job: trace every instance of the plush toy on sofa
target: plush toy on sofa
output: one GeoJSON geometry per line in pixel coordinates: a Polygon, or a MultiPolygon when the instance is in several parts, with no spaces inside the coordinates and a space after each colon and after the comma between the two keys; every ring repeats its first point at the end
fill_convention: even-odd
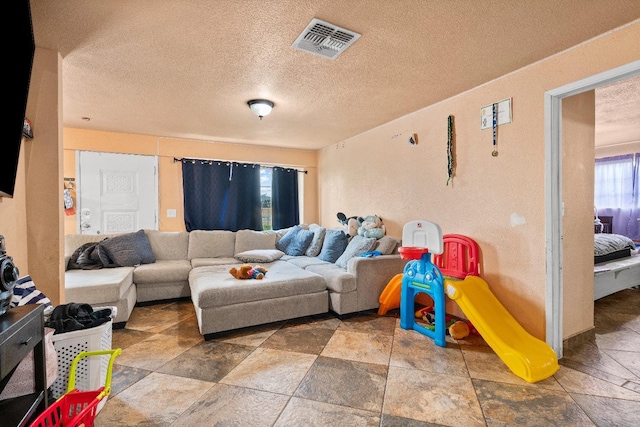
{"type": "Polygon", "coordinates": [[[362,220],[358,229],[357,230],[357,234],[364,237],[369,238],[373,238],[380,239],[386,234],[386,230],[382,220],[383,219],[376,215],[369,215],[362,220]]]}
{"type": "Polygon", "coordinates": [[[232,267],[228,272],[237,279],[263,279],[267,272],[267,269],[263,267],[258,265],[253,267],[248,264],[243,264],[238,268],[232,267]]]}
{"type": "Polygon", "coordinates": [[[337,213],[338,222],[345,226],[345,233],[350,237],[357,235],[358,229],[360,225],[364,218],[356,216],[348,217],[342,212],[337,213]]]}
{"type": "Polygon", "coordinates": [[[261,266],[257,265],[252,268],[248,271],[248,273],[252,279],[263,279],[267,272],[267,269],[261,266]]]}
{"type": "Polygon", "coordinates": [[[248,264],[243,264],[238,268],[232,267],[229,271],[229,273],[237,279],[250,279],[251,277],[252,276],[248,273],[252,268],[252,266],[248,264]]]}

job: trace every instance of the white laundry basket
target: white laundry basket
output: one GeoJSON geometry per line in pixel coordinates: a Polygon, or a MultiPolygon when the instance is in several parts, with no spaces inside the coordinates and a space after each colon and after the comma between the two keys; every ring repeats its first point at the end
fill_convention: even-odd
{"type": "MultiPolygon", "coordinates": [[[[83,351],[110,350],[112,345],[112,320],[104,324],[91,328],[53,335],[52,340],[57,353],[58,365],[58,376],[50,388],[52,398],[57,399],[67,392],[70,366],[76,356],[83,351]]],[[[106,355],[101,357],[84,358],[78,364],[76,371],[76,388],[83,391],[95,390],[105,384],[110,356],[106,355]]],[[[106,402],[105,398],[98,407],[98,412],[106,402]]]]}

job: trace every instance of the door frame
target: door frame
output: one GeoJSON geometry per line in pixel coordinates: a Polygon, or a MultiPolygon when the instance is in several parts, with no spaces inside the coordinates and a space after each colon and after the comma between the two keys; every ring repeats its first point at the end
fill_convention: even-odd
{"type": "Polygon", "coordinates": [[[546,290],[545,301],[546,341],[553,349],[560,359],[563,355],[563,287],[562,276],[563,244],[562,221],[563,211],[562,190],[562,99],[628,78],[640,75],[640,61],[635,61],[630,63],[545,92],[544,97],[545,170],[545,214],[546,260],[546,290]]]}

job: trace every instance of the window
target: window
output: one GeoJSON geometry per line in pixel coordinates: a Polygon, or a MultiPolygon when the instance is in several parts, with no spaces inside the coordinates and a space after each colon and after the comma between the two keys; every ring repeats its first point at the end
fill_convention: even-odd
{"type": "Polygon", "coordinates": [[[633,240],[640,240],[640,154],[631,154],[595,159],[595,178],[594,193],[595,215],[599,217],[607,216],[612,218],[611,233],[627,236],[633,240]]]}
{"type": "Polygon", "coordinates": [[[272,228],[272,169],[267,167],[261,167],[260,172],[260,182],[261,204],[262,225],[264,230],[271,230],[272,228]]]}
{"type": "Polygon", "coordinates": [[[245,164],[216,160],[190,159],[180,159],[182,165],[185,223],[186,230],[227,230],[236,231],[241,229],[264,230],[283,229],[298,223],[300,219],[300,210],[301,190],[298,185],[299,178],[297,169],[276,166],[263,167],[258,164],[245,164]]]}

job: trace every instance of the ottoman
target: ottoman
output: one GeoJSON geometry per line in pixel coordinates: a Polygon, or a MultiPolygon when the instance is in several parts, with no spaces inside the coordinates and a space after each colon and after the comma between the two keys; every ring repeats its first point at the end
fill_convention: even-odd
{"type": "Polygon", "coordinates": [[[189,283],[193,303],[195,307],[200,333],[210,340],[213,333],[328,312],[328,293],[325,282],[322,276],[302,269],[285,261],[278,261],[262,264],[268,271],[263,279],[238,280],[229,273],[229,269],[236,265],[195,267],[189,274],[189,283]]]}

